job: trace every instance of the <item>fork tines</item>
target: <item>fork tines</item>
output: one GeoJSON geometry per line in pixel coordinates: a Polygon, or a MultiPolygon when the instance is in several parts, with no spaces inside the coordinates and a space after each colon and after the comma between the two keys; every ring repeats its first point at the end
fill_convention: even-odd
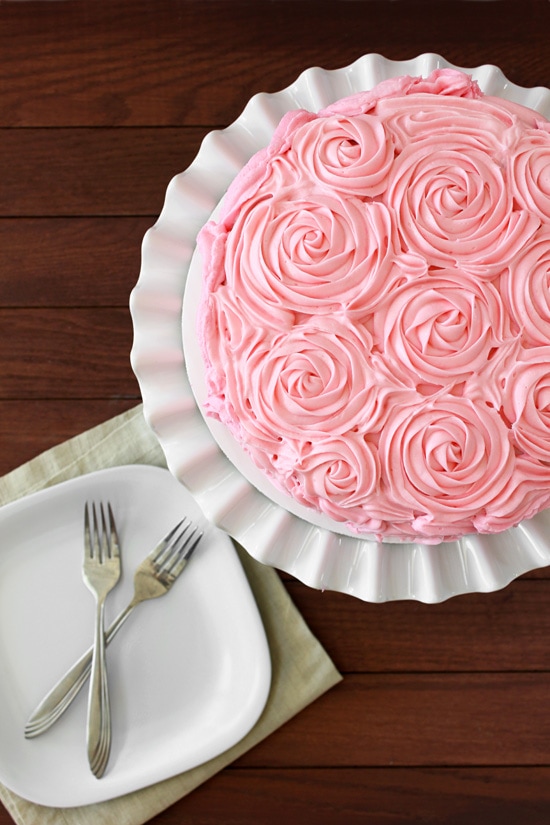
{"type": "Polygon", "coordinates": [[[173,576],[178,576],[196,548],[203,535],[197,526],[193,526],[191,521],[186,517],[175,526],[159,545],[153,563],[156,569],[162,569],[165,574],[173,576]]]}
{"type": "Polygon", "coordinates": [[[90,508],[88,502],[85,502],[84,523],[85,551],[90,558],[106,559],[119,554],[120,545],[114,517],[110,503],[107,504],[108,528],[103,501],[99,505],[101,525],[101,531],[99,527],[99,521],[97,515],[95,502],[91,506],[91,519],[89,512],[90,508]]]}

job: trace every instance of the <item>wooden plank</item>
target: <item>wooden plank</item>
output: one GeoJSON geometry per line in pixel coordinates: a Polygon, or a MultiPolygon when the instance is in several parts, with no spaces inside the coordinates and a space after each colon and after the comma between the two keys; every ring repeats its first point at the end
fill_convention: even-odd
{"type": "Polygon", "coordinates": [[[511,824],[547,825],[550,817],[550,768],[544,767],[531,769],[490,767],[466,769],[445,768],[431,769],[318,769],[262,770],[231,768],[219,774],[176,805],[151,821],[149,825],[179,825],[183,822],[205,825],[278,825],[282,822],[314,823],[318,825],[411,825],[415,823],[446,823],[454,825],[498,825],[511,824]]]}
{"type": "MultiPolygon", "coordinates": [[[[421,823],[448,823],[454,825],[502,825],[506,823],[513,825],[547,825],[550,815],[550,769],[544,767],[530,768],[489,768],[383,769],[355,768],[333,769],[270,769],[263,770],[230,768],[218,774],[162,813],[148,821],[149,825],[180,825],[184,822],[194,825],[280,825],[281,821],[322,825],[411,825],[421,823]]],[[[0,825],[13,825],[13,821],[5,809],[0,807],[0,825]]]]}
{"type": "Polygon", "coordinates": [[[55,400],[43,399],[24,401],[0,401],[0,476],[33,458],[42,452],[135,406],[136,399],[107,399],[72,400],[62,399],[55,400]]]}
{"type": "Polygon", "coordinates": [[[270,737],[238,760],[237,765],[251,767],[292,767],[489,766],[550,765],[550,718],[548,712],[548,693],[550,689],[550,673],[452,674],[410,674],[352,674],[270,737]]]}
{"type": "Polygon", "coordinates": [[[333,1],[301,0],[285,3],[211,0],[207,3],[165,0],[159,5],[143,0],[110,1],[96,0],[92,4],[71,0],[63,3],[0,3],[3,56],[0,72],[1,124],[13,126],[104,125],[172,125],[221,124],[231,122],[251,95],[260,90],[275,91],[290,84],[305,67],[318,65],[336,69],[373,50],[394,59],[403,59],[432,50],[463,66],[477,65],[481,53],[486,62],[504,63],[511,80],[521,84],[532,76],[533,55],[536,51],[541,83],[550,76],[550,56],[545,44],[550,16],[547,3],[525,0],[518,16],[516,3],[508,0],[497,5],[450,0],[427,7],[421,0],[399,4],[397,27],[395,6],[385,0],[372,0],[368,3],[339,3],[336,14],[333,1]]]}
{"type": "Polygon", "coordinates": [[[2,343],[0,354],[0,399],[39,399],[43,398],[80,399],[88,398],[139,399],[139,389],[130,365],[129,355],[132,343],[132,329],[129,310],[116,308],[84,309],[0,310],[0,339],[2,343]]]}
{"type": "MultiPolygon", "coordinates": [[[[383,604],[369,604],[342,594],[312,590],[296,582],[287,582],[287,587],[298,609],[307,616],[310,628],[323,643],[338,667],[348,672],[386,673],[413,672],[550,671],[550,647],[547,642],[550,635],[550,582],[543,579],[539,581],[525,579],[495,593],[463,595],[433,606],[411,601],[390,602],[383,604]]],[[[550,574],[546,567],[546,580],[550,574]]]]}
{"type": "Polygon", "coordinates": [[[0,217],[136,215],[157,216],[161,210],[170,179],[189,165],[197,153],[206,129],[96,129],[0,129],[0,156],[3,160],[0,193],[0,217]]]}
{"type": "Polygon", "coordinates": [[[138,278],[141,261],[141,244],[144,234],[153,222],[152,218],[131,218],[35,218],[15,220],[0,219],[0,307],[109,306],[127,306],[130,292],[138,278]]]}

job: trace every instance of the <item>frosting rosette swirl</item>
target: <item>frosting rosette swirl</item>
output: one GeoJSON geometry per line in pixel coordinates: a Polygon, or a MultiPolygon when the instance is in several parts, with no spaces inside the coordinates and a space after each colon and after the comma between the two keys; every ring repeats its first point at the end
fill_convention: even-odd
{"type": "Polygon", "coordinates": [[[381,522],[373,522],[369,507],[378,492],[380,475],[378,455],[375,446],[359,433],[353,431],[344,437],[327,437],[314,446],[305,442],[286,482],[287,488],[298,501],[307,506],[313,506],[338,521],[349,520],[359,524],[368,524],[376,530],[381,522]]]}
{"type": "Polygon", "coordinates": [[[506,380],[503,406],[504,414],[511,423],[511,431],[519,452],[524,454],[528,459],[540,463],[546,467],[550,479],[550,345],[524,350],[506,380]]]}
{"type": "Polygon", "coordinates": [[[205,303],[204,323],[201,329],[200,345],[205,365],[205,377],[208,393],[206,405],[208,413],[222,419],[227,377],[231,373],[233,361],[239,358],[240,353],[248,351],[263,337],[257,326],[251,323],[239,299],[223,285],[215,292],[207,296],[205,303]]]}
{"type": "Polygon", "coordinates": [[[344,99],[315,114],[300,109],[283,116],[269,145],[256,154],[232,183],[217,215],[198,234],[204,280],[197,327],[204,362],[207,396],[203,411],[222,422],[274,487],[295,502],[361,535],[436,543],[474,532],[498,532],[550,505],[550,123],[519,104],[483,95],[475,82],[461,71],[443,70],[424,78],[391,78],[374,89],[344,99]]]}
{"type": "Polygon", "coordinates": [[[444,135],[436,134],[429,140],[420,140],[406,146],[394,163],[385,200],[398,217],[399,232],[406,247],[427,257],[433,266],[468,268],[481,276],[492,277],[519,251],[539,225],[539,221],[527,212],[514,210],[512,192],[502,169],[489,153],[476,148],[456,132],[444,135]]]}
{"type": "Polygon", "coordinates": [[[441,96],[435,99],[430,94],[417,94],[409,96],[406,109],[401,98],[381,100],[376,110],[391,135],[397,148],[401,150],[413,141],[431,140],[436,136],[456,135],[458,126],[461,142],[470,146],[492,154],[498,158],[503,157],[508,143],[514,140],[514,119],[501,105],[494,106],[485,99],[472,102],[467,108],[454,98],[441,96]]]}
{"type": "Polygon", "coordinates": [[[373,427],[378,403],[366,358],[372,344],[369,332],[344,321],[320,316],[271,338],[262,340],[228,364],[224,400],[236,416],[245,437],[252,435],[260,440],[263,452],[277,454],[294,440],[308,440],[315,436],[342,434],[368,420],[373,427]]]}
{"type": "Polygon", "coordinates": [[[535,234],[522,253],[515,261],[513,267],[509,267],[501,276],[501,289],[510,317],[514,319],[524,341],[535,346],[545,346],[550,340],[550,226],[545,226],[535,234]]]}
{"type": "Polygon", "coordinates": [[[466,379],[483,370],[491,354],[491,350],[504,342],[510,335],[502,302],[498,292],[492,284],[478,281],[471,275],[456,269],[437,271],[409,282],[393,291],[382,306],[382,310],[374,315],[374,339],[383,346],[383,359],[388,365],[388,372],[404,384],[414,387],[421,381],[441,386],[466,379]]]}
{"type": "Polygon", "coordinates": [[[476,99],[483,96],[478,84],[468,75],[462,72],[451,69],[444,68],[435,70],[427,77],[418,77],[404,76],[383,80],[372,89],[358,92],[333,103],[321,110],[320,115],[341,114],[352,116],[372,111],[379,106],[382,101],[395,97],[413,97],[418,94],[436,95],[438,99],[447,96],[455,98],[476,99]]]}
{"type": "Polygon", "coordinates": [[[329,314],[344,309],[351,313],[362,313],[374,306],[386,289],[388,272],[393,263],[394,233],[391,217],[386,207],[380,203],[365,203],[357,198],[340,197],[338,192],[329,193],[314,187],[299,192],[294,187],[276,191],[272,197],[259,197],[248,203],[227,235],[225,255],[225,269],[228,285],[242,295],[260,314],[273,313],[288,318],[297,313],[329,314]]]}
{"type": "Polygon", "coordinates": [[[380,438],[379,451],[384,476],[388,483],[391,497],[397,502],[406,502],[413,517],[411,523],[415,532],[423,536],[452,536],[457,529],[462,532],[475,525],[475,518],[500,497],[511,479],[514,467],[514,456],[505,425],[497,412],[483,404],[476,404],[466,398],[449,395],[438,397],[411,407],[403,406],[386,422],[380,438]]]}
{"type": "Polygon", "coordinates": [[[530,211],[545,221],[550,220],[550,135],[547,131],[540,129],[531,131],[520,140],[511,161],[511,179],[513,184],[515,196],[522,207],[530,211]]]}
{"type": "Polygon", "coordinates": [[[391,138],[380,118],[365,114],[352,118],[337,116],[319,118],[297,129],[291,140],[291,146],[296,162],[310,174],[311,179],[348,194],[364,198],[381,194],[386,189],[388,172],[394,157],[394,151],[391,138]]]}

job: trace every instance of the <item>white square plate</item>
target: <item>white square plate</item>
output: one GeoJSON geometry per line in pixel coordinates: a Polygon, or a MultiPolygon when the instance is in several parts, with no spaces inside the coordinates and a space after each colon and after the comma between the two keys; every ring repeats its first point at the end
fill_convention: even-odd
{"type": "Polygon", "coordinates": [[[83,805],[122,795],[189,769],[212,758],[241,740],[256,722],[265,705],[271,683],[271,664],[267,641],[256,603],[233,545],[227,536],[206,522],[194,500],[167,470],[146,466],[124,466],[90,474],[60,484],[3,507],[0,511],[0,752],[0,781],[21,796],[40,804],[61,807],[83,805]],[[98,781],[89,770],[86,752],[87,685],[55,726],[34,740],[26,740],[22,730],[30,714],[47,691],[93,641],[94,599],[82,581],[84,501],[110,499],[115,514],[122,548],[123,573],[106,602],[106,626],[133,596],[133,571],[154,546],[185,514],[200,523],[206,534],[181,577],[166,596],[139,606],[107,650],[112,720],[112,751],[105,776],[98,781]]]}

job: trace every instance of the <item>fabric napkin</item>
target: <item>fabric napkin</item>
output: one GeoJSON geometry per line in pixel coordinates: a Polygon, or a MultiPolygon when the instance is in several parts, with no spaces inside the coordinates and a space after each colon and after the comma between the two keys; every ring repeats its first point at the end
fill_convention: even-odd
{"type": "MultiPolygon", "coordinates": [[[[119,798],[78,808],[54,808],[37,805],[22,798],[0,784],[0,799],[18,825],[108,825],[116,821],[120,825],[140,825],[167,808],[258,743],[338,682],[342,678],[320,644],[311,633],[274,570],[257,562],[238,546],[239,554],[262,616],[272,656],[272,686],[266,707],[258,722],[245,738],[223,754],[187,772],[119,798]]],[[[109,467],[131,464],[165,465],[164,455],[139,406],[104,423],[42,454],[0,479],[0,505],[76,476],[109,467]]]]}

